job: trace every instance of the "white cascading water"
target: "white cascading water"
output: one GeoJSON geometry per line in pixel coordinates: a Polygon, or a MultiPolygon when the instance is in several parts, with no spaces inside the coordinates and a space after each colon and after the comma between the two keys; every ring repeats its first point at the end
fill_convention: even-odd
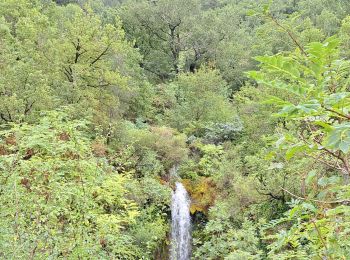
{"type": "Polygon", "coordinates": [[[172,199],[171,212],[172,216],[171,237],[171,260],[189,260],[191,256],[191,228],[190,205],[190,199],[188,194],[184,186],[180,182],[176,182],[176,188],[172,195],[172,199]]]}

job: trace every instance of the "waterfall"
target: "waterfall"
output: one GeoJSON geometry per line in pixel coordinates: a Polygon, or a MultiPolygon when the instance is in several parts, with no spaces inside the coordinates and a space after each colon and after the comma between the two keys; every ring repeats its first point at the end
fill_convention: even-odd
{"type": "Polygon", "coordinates": [[[180,182],[176,182],[176,188],[172,195],[172,199],[171,212],[172,216],[171,237],[171,260],[189,260],[191,256],[191,228],[190,205],[190,199],[188,194],[184,186],[180,182]]]}

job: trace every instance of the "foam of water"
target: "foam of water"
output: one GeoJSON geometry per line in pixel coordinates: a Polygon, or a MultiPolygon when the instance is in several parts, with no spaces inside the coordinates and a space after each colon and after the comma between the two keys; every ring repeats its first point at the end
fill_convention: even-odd
{"type": "Polygon", "coordinates": [[[171,211],[172,215],[171,244],[171,260],[189,260],[191,256],[191,229],[190,204],[190,199],[186,190],[180,182],[176,182],[176,188],[172,195],[172,200],[171,211]]]}

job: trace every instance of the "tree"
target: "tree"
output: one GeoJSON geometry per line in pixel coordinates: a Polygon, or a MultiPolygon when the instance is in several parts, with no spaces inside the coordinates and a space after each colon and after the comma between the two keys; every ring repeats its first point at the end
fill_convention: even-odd
{"type": "Polygon", "coordinates": [[[142,66],[147,71],[154,75],[156,79],[163,81],[173,77],[180,72],[180,61],[181,53],[187,49],[187,39],[191,33],[189,30],[192,23],[196,23],[196,18],[200,8],[199,2],[195,0],[189,1],[178,0],[176,1],[161,0],[159,1],[127,1],[120,11],[120,15],[124,22],[127,34],[130,39],[135,41],[135,47],[139,48],[144,57],[142,66]]]}
{"type": "Polygon", "coordinates": [[[140,86],[144,85],[141,71],[138,65],[140,57],[136,51],[124,40],[124,33],[119,19],[114,17],[111,22],[104,23],[99,16],[95,14],[89,6],[82,8],[76,5],[68,5],[64,7],[58,7],[52,4],[34,2],[30,5],[28,1],[6,1],[1,4],[2,41],[1,64],[4,72],[0,79],[1,96],[2,100],[0,109],[1,119],[6,122],[25,120],[35,112],[60,106],[73,104],[76,108],[76,116],[88,115],[93,116],[94,123],[102,125],[107,133],[112,121],[127,111],[131,96],[135,97],[139,95],[140,86]]]}
{"type": "Polygon", "coordinates": [[[22,124],[14,126],[8,130],[1,131],[0,152],[0,167],[2,174],[0,180],[1,203],[4,207],[1,213],[0,229],[1,233],[1,257],[6,258],[20,257],[27,258],[43,257],[48,258],[69,257],[78,258],[103,257],[125,257],[132,259],[140,254],[136,246],[132,245],[132,237],[124,229],[133,224],[138,214],[137,204],[127,198],[127,191],[125,187],[128,177],[117,173],[100,158],[94,156],[91,149],[91,142],[87,137],[86,132],[87,122],[80,120],[72,120],[62,111],[46,113],[37,125],[22,124]]]}
{"type": "Polygon", "coordinates": [[[173,107],[165,111],[167,115],[170,124],[178,129],[183,130],[187,128],[187,132],[195,131],[207,124],[214,123],[234,123],[236,118],[231,105],[227,98],[228,94],[228,88],[225,81],[221,77],[217,71],[204,68],[195,73],[184,73],[179,75],[177,80],[170,84],[170,87],[174,89],[176,101],[173,107]]]}
{"type": "Polygon", "coordinates": [[[284,217],[272,222],[268,229],[281,229],[274,234],[265,236],[268,239],[275,239],[269,247],[271,257],[287,258],[293,256],[302,259],[310,257],[316,257],[345,258],[349,253],[349,244],[345,241],[348,216],[349,208],[346,195],[348,191],[349,167],[349,150],[350,152],[348,113],[349,108],[348,77],[349,61],[339,59],[339,40],[333,37],[322,43],[310,43],[302,53],[299,49],[294,54],[258,57],[257,60],[261,62],[262,71],[250,73],[259,83],[280,90],[281,96],[272,96],[270,102],[281,108],[276,115],[286,120],[283,135],[278,142],[279,147],[284,151],[287,160],[299,153],[309,157],[316,163],[323,165],[327,170],[325,174],[315,169],[308,173],[304,180],[302,195],[297,195],[287,190],[283,190],[296,199],[291,204],[292,209],[286,213],[284,217]],[[341,223],[334,229],[335,218],[341,223]],[[286,228],[280,227],[286,223],[291,226],[286,228]],[[316,186],[311,185],[316,182],[316,186]]]}

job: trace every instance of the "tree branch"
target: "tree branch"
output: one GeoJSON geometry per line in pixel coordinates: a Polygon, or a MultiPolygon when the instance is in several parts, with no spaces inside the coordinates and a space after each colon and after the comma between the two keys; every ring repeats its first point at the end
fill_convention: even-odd
{"type": "Polygon", "coordinates": [[[319,200],[315,199],[304,198],[294,194],[294,193],[291,192],[286,189],[282,188],[281,186],[280,189],[284,191],[293,197],[304,201],[310,201],[318,203],[330,204],[343,203],[349,203],[350,201],[350,200],[345,199],[345,200],[326,201],[319,200]]]}
{"type": "Polygon", "coordinates": [[[277,21],[278,20],[274,18],[272,14],[270,14],[266,16],[271,19],[275,24],[286,32],[287,32],[288,36],[291,38],[294,43],[303,54],[303,55],[308,56],[303,47],[298,41],[292,32],[285,27],[277,21]]]}
{"type": "Polygon", "coordinates": [[[91,67],[93,65],[98,61],[106,54],[109,49],[111,45],[112,44],[108,44],[108,46],[94,59],[90,64],[91,67]]]}
{"type": "Polygon", "coordinates": [[[345,115],[332,109],[328,108],[326,108],[324,107],[325,110],[333,113],[338,115],[339,116],[343,118],[345,118],[349,120],[350,120],[350,115],[345,115]]]}

